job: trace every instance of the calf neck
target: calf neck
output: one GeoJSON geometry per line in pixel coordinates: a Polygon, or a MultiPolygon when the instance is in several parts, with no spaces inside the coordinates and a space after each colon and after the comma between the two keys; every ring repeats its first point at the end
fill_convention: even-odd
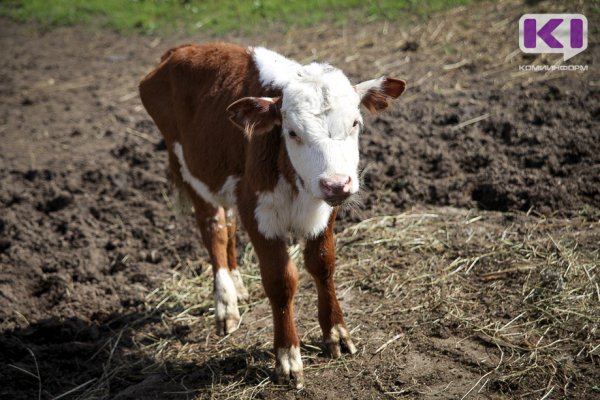
{"type": "Polygon", "coordinates": [[[164,53],[159,65],[141,81],[140,90],[142,102],[163,135],[168,149],[169,165],[173,179],[191,198],[203,241],[209,253],[214,275],[215,318],[218,334],[229,334],[237,329],[240,321],[238,302],[248,296],[237,267],[235,248],[236,212],[246,229],[258,257],[263,286],[272,307],[277,379],[291,380],[298,389],[304,383],[298,337],[294,320],[293,302],[297,287],[297,269],[287,253],[287,238],[291,235],[305,240],[304,258],[306,267],[315,280],[318,293],[318,318],[327,349],[333,357],[340,357],[342,348],[354,354],[356,349],[349,336],[336,295],[334,282],[335,256],[333,229],[337,208],[359,191],[358,167],[359,159],[358,139],[363,123],[360,105],[372,112],[381,111],[404,91],[405,85],[401,80],[383,77],[353,85],[341,71],[329,65],[314,63],[302,65],[264,48],[242,48],[231,44],[218,43],[202,45],[182,45],[164,53]]]}

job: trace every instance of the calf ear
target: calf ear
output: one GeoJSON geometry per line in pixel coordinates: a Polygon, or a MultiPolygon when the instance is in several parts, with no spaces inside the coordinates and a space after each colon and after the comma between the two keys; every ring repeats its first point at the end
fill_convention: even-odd
{"type": "Polygon", "coordinates": [[[355,89],[361,98],[361,103],[372,113],[384,110],[388,107],[388,99],[392,98],[393,99],[397,98],[404,92],[406,85],[405,81],[392,78],[382,77],[380,78],[362,82],[356,85],[355,89]]]}
{"type": "Polygon", "coordinates": [[[246,97],[236,101],[228,106],[227,110],[229,114],[229,119],[237,126],[243,130],[248,134],[266,132],[272,130],[274,126],[281,124],[280,104],[281,106],[280,98],[254,97],[246,97]]]}

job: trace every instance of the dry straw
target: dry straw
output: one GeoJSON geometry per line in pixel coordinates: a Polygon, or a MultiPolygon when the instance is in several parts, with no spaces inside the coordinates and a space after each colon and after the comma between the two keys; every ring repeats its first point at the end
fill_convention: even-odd
{"type": "MultiPolygon", "coordinates": [[[[458,347],[463,341],[476,340],[488,349],[489,359],[480,363],[478,372],[468,386],[460,388],[463,397],[469,398],[491,389],[506,394],[540,397],[569,396],[581,376],[580,363],[597,364],[599,359],[600,293],[600,256],[596,246],[599,230],[596,216],[587,215],[570,219],[537,217],[518,214],[475,212],[445,208],[435,208],[373,218],[348,227],[337,234],[338,259],[337,289],[360,349],[358,356],[331,361],[324,355],[319,344],[320,332],[314,311],[316,298],[309,275],[302,272],[297,307],[307,381],[331,370],[346,374],[372,374],[379,389],[391,396],[431,392],[427,382],[416,377],[399,390],[393,390],[391,379],[381,372],[381,357],[410,357],[414,349],[412,343],[429,332],[445,329],[458,347]],[[390,335],[372,333],[391,328],[390,335]]],[[[153,361],[140,370],[140,381],[161,373],[184,381],[197,370],[211,379],[209,385],[204,377],[199,387],[186,386],[177,393],[194,398],[256,398],[266,391],[275,392],[288,390],[272,383],[270,375],[272,366],[270,309],[263,293],[254,254],[248,245],[241,256],[241,269],[251,295],[251,303],[241,305],[242,324],[238,332],[222,339],[214,334],[211,271],[205,260],[182,260],[173,270],[170,278],[146,297],[146,314],[123,330],[133,330],[134,345],[130,351],[153,361]]],[[[82,387],[81,399],[103,398],[109,391],[109,383],[130,366],[117,362],[108,356],[104,376],[82,387]]],[[[121,340],[120,332],[101,350],[112,354],[121,340]]],[[[455,389],[451,380],[439,392],[455,389]]],[[[298,255],[299,246],[294,246],[289,252],[298,255]]],[[[398,370],[390,376],[402,376],[403,371],[398,370]]]]}

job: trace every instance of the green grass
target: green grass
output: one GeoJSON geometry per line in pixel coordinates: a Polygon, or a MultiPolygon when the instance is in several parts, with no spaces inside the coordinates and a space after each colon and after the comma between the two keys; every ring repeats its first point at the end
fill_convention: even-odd
{"type": "Polygon", "coordinates": [[[409,16],[426,17],[431,13],[459,5],[469,4],[473,0],[428,0],[424,1],[410,0],[290,0],[286,1],[268,0],[243,1],[239,0],[46,0],[2,0],[0,4],[0,15],[8,16],[20,21],[34,21],[48,27],[64,25],[90,24],[108,27],[120,32],[138,31],[146,33],[184,30],[189,32],[200,30],[218,34],[228,31],[255,32],[274,26],[282,28],[312,25],[324,21],[339,23],[345,21],[356,23],[378,20],[396,21],[400,23],[409,16]]]}

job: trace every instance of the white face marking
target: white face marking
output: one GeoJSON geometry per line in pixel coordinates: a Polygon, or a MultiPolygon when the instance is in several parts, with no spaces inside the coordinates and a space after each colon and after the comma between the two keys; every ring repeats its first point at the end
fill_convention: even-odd
{"type": "Polygon", "coordinates": [[[218,193],[213,193],[206,184],[192,175],[185,161],[183,153],[183,149],[180,143],[176,142],[173,145],[173,150],[180,164],[180,170],[183,180],[188,183],[201,198],[215,207],[222,206],[228,209],[236,205],[236,188],[239,181],[239,177],[233,175],[228,177],[218,193]]]}
{"type": "Polygon", "coordinates": [[[262,48],[255,48],[251,50],[258,69],[262,85],[281,87],[283,94],[281,111],[282,115],[282,133],[291,162],[295,170],[313,196],[319,198],[323,197],[319,183],[321,179],[327,179],[335,175],[342,175],[350,177],[352,183],[350,193],[355,193],[359,190],[358,169],[359,156],[358,145],[358,136],[362,119],[359,109],[360,97],[345,75],[341,71],[326,64],[313,63],[303,66],[272,51],[262,48]]]}
{"type": "Polygon", "coordinates": [[[317,198],[322,198],[319,182],[337,174],[350,177],[352,184],[350,192],[355,194],[358,190],[358,164],[359,160],[358,135],[362,118],[359,111],[360,98],[342,71],[318,64],[311,64],[304,67],[300,77],[283,88],[282,119],[282,132],[291,162],[296,172],[304,182],[307,189],[317,198]]]}
{"type": "Polygon", "coordinates": [[[227,268],[221,267],[216,271],[214,278],[214,290],[215,312],[215,316],[218,321],[228,320],[232,319],[236,320],[240,319],[237,300],[237,295],[235,285],[227,268]]]}
{"type": "Polygon", "coordinates": [[[277,184],[273,191],[259,192],[257,198],[257,205],[255,211],[255,216],[259,230],[267,239],[280,238],[285,238],[290,231],[304,238],[314,237],[321,233],[326,227],[332,210],[331,206],[303,190],[299,190],[296,196],[291,186],[284,178],[280,176],[277,184]]]}

